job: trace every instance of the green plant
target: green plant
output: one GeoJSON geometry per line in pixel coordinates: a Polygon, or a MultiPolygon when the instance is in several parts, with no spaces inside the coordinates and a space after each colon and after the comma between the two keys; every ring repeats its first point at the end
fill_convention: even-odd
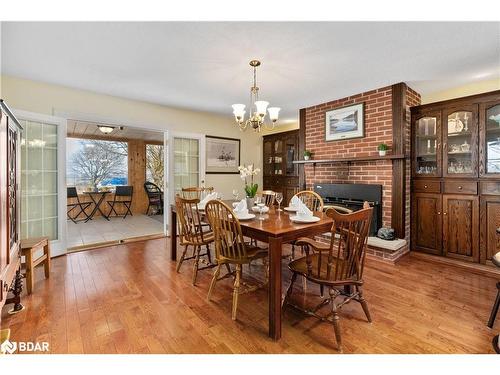
{"type": "Polygon", "coordinates": [[[304,156],[306,157],[310,157],[312,156],[312,152],[308,150],[305,150],[304,152],[304,156]]]}
{"type": "Polygon", "coordinates": [[[388,146],[388,145],[384,143],[380,143],[382,144],[379,144],[377,148],[379,152],[380,151],[387,151],[389,147],[388,146]]]}
{"type": "Polygon", "coordinates": [[[247,198],[254,198],[257,192],[258,184],[254,182],[254,176],[260,172],[260,168],[253,168],[253,165],[249,165],[248,167],[243,166],[239,166],[238,169],[240,172],[240,178],[246,183],[244,188],[247,198]],[[246,179],[250,176],[250,182],[246,179]]]}

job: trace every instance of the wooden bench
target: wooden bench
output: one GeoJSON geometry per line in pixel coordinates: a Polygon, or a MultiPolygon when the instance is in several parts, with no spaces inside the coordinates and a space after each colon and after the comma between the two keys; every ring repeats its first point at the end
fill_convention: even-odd
{"type": "Polygon", "coordinates": [[[34,270],[37,265],[43,264],[44,268],[45,277],[49,279],[50,273],[50,249],[48,237],[39,237],[37,238],[30,238],[21,240],[21,256],[25,256],[26,276],[26,285],[28,294],[32,293],[34,285],[34,270]],[[43,249],[43,254],[36,258],[36,252],[43,249]]]}

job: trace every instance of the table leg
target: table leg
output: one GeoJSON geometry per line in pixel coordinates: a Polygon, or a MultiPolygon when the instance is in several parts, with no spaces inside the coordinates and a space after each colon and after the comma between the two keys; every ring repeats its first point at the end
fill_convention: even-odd
{"type": "Polygon", "coordinates": [[[274,340],[279,340],[281,337],[281,305],[282,293],[281,266],[282,244],[282,238],[269,237],[269,242],[269,320],[269,336],[274,340]]]}
{"type": "Polygon", "coordinates": [[[97,209],[100,213],[102,217],[109,221],[109,217],[107,216],[101,211],[100,206],[105,197],[105,194],[102,194],[97,204],[97,209]]]}
{"type": "Polygon", "coordinates": [[[177,255],[177,216],[175,211],[171,209],[170,231],[170,237],[171,245],[170,243],[171,253],[171,259],[172,261],[176,261],[177,255]]]}
{"type": "Polygon", "coordinates": [[[87,219],[84,221],[87,222],[92,219],[96,212],[98,205],[97,207],[97,203],[94,198],[92,194],[89,194],[89,196],[91,200],[94,204],[94,207],[91,212],[87,219]]]}

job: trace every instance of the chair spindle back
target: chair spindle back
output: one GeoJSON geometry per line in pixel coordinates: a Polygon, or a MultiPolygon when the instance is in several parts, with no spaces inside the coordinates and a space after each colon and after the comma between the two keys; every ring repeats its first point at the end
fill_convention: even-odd
{"type": "Polygon", "coordinates": [[[177,195],[175,201],[177,212],[180,234],[181,244],[191,244],[195,245],[203,241],[203,236],[202,223],[197,205],[199,203],[199,199],[185,199],[177,195]]]}
{"type": "Polygon", "coordinates": [[[187,188],[182,188],[182,197],[186,199],[197,199],[202,200],[206,194],[210,194],[214,192],[214,187],[185,187],[187,188]]]}
{"type": "Polygon", "coordinates": [[[297,193],[294,195],[296,196],[306,205],[309,210],[314,211],[318,211],[322,212],[324,208],[324,203],[322,198],[316,192],[308,190],[304,190],[297,193]]]}
{"type": "Polygon", "coordinates": [[[206,215],[214,233],[216,256],[218,260],[225,258],[234,263],[243,263],[248,262],[247,250],[239,221],[230,207],[223,202],[216,200],[212,200],[207,203],[205,209],[206,215]]]}

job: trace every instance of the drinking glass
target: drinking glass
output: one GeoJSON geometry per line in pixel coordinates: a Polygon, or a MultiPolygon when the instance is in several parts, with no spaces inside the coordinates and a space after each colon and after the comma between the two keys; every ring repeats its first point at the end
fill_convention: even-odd
{"type": "Polygon", "coordinates": [[[265,202],[263,197],[262,196],[258,196],[255,198],[255,202],[258,208],[260,214],[258,219],[260,220],[264,220],[263,214],[263,210],[265,206],[265,202]]]}
{"type": "Polygon", "coordinates": [[[235,201],[238,201],[239,199],[239,191],[238,189],[234,189],[232,190],[232,194],[233,196],[235,201]]]}
{"type": "Polygon", "coordinates": [[[275,197],[277,204],[278,202],[278,206],[279,206],[277,211],[282,211],[282,209],[280,207],[281,203],[283,200],[283,194],[281,192],[277,192],[275,197]]]}

